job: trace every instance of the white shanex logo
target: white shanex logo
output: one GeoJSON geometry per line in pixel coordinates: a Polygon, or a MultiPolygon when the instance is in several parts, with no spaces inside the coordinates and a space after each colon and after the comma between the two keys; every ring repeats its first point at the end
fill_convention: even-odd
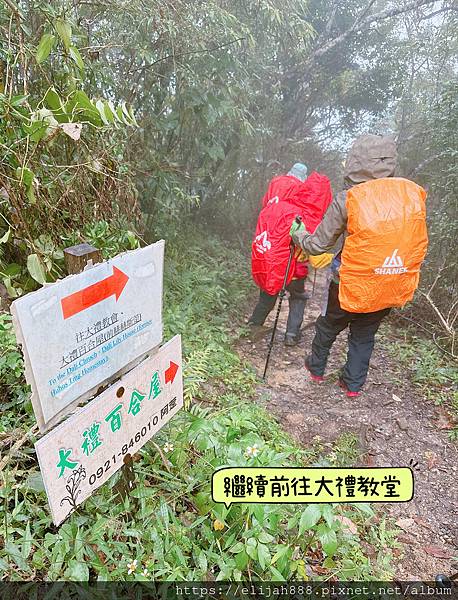
{"type": "Polygon", "coordinates": [[[407,272],[408,268],[404,267],[401,257],[397,255],[399,249],[395,249],[391,256],[387,256],[382,266],[374,269],[376,274],[385,275],[399,274],[402,273],[407,272]]]}
{"type": "Polygon", "coordinates": [[[255,245],[257,250],[262,254],[271,249],[271,243],[267,238],[267,231],[264,231],[257,236],[256,235],[255,241],[255,245]]]}
{"type": "Polygon", "coordinates": [[[278,204],[279,202],[279,198],[280,197],[276,196],[272,198],[267,202],[267,206],[268,205],[275,203],[278,204]]]}

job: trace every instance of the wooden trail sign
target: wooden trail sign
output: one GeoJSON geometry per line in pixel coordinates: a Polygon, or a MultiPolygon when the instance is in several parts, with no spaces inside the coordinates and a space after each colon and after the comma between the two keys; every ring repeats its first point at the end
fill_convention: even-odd
{"type": "Polygon", "coordinates": [[[181,337],[176,335],[153,355],[146,358],[83,408],[36,442],[35,446],[54,524],[58,525],[81,503],[123,466],[123,459],[128,454],[133,455],[160,429],[170,420],[183,405],[181,337]]]}
{"type": "Polygon", "coordinates": [[[17,299],[11,306],[17,338],[22,345],[26,366],[26,378],[32,389],[32,403],[41,433],[47,431],[84,400],[94,395],[101,384],[113,377],[162,342],[162,290],[164,242],[160,241],[144,248],[128,252],[17,299]]]}

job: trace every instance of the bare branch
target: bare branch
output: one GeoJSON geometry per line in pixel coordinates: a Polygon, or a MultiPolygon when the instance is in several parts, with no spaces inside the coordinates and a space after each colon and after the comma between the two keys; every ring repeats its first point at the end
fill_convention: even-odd
{"type": "Polygon", "coordinates": [[[389,19],[427,5],[435,4],[438,0],[416,0],[403,6],[389,9],[366,16],[368,8],[372,6],[374,2],[370,2],[369,7],[367,7],[357,17],[352,25],[345,31],[322,46],[318,48],[312,53],[307,62],[309,64],[321,56],[325,54],[344,41],[351,35],[368,29],[374,23],[389,19]]]}
{"type": "Polygon", "coordinates": [[[240,37],[229,42],[213,47],[200,50],[196,50],[177,54],[173,53],[160,58],[153,62],[135,69],[128,72],[133,73],[140,71],[144,71],[152,67],[158,63],[171,58],[175,59],[183,56],[213,52],[229,46],[246,39],[245,37],[240,37]]]}
{"type": "Polygon", "coordinates": [[[18,7],[16,6],[12,0],[4,0],[6,5],[7,5],[14,14],[18,17],[20,16],[20,12],[18,7]]]}

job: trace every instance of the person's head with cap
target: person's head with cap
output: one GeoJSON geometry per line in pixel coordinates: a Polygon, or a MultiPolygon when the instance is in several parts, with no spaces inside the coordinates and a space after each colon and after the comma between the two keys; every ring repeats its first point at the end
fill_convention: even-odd
{"type": "Polygon", "coordinates": [[[301,181],[304,182],[307,178],[307,174],[308,170],[305,164],[301,163],[295,163],[288,173],[289,176],[291,176],[295,177],[301,181]]]}

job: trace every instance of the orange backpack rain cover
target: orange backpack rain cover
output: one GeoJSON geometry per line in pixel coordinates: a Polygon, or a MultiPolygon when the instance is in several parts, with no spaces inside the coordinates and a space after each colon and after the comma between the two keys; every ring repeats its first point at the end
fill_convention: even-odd
{"type": "Polygon", "coordinates": [[[411,300],[418,285],[421,265],[425,257],[428,243],[425,205],[426,193],[424,189],[413,182],[402,178],[381,178],[354,186],[347,193],[346,202],[348,217],[347,225],[348,235],[345,241],[341,257],[339,300],[342,308],[350,312],[361,313],[372,312],[391,307],[401,307],[411,300]]]}

